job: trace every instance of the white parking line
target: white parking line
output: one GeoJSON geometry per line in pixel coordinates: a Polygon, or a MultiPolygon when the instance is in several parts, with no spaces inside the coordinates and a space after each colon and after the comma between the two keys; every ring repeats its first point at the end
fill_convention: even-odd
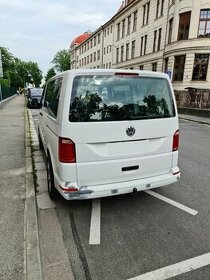
{"type": "Polygon", "coordinates": [[[99,245],[100,243],[100,236],[101,212],[101,206],[100,199],[97,199],[92,201],[92,211],[91,218],[90,231],[89,240],[89,244],[94,245],[99,245]]]}
{"type": "Polygon", "coordinates": [[[162,280],[177,276],[200,268],[205,266],[210,265],[210,253],[206,253],[206,254],[196,257],[187,260],[171,265],[149,272],[133,278],[128,279],[130,280],[162,280]]]}
{"type": "Polygon", "coordinates": [[[199,212],[195,210],[194,210],[175,201],[157,193],[153,191],[149,190],[148,190],[144,192],[159,199],[164,201],[165,202],[166,202],[186,212],[187,212],[192,215],[195,215],[199,212]]]}

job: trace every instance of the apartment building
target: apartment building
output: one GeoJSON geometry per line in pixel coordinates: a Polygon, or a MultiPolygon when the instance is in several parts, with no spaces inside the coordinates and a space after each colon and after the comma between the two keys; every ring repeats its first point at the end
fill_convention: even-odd
{"type": "Polygon", "coordinates": [[[210,0],[205,0],[128,0],[123,2],[118,12],[106,23],[91,34],[84,41],[79,44],[72,43],[70,48],[71,58],[71,68],[119,68],[136,69],[158,71],[168,73],[172,80],[174,89],[181,90],[187,87],[210,88],[210,63],[209,59],[210,49],[210,0]]]}

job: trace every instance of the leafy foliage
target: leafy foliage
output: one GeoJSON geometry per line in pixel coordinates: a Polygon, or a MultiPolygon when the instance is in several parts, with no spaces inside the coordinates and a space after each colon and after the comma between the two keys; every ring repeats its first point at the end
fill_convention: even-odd
{"type": "Polygon", "coordinates": [[[63,50],[58,51],[55,55],[52,61],[52,62],[54,65],[54,69],[58,71],[58,72],[62,72],[70,69],[70,54],[68,50],[63,49],[63,50]]]}
{"type": "Polygon", "coordinates": [[[45,77],[45,81],[47,81],[52,77],[56,75],[56,73],[53,67],[49,69],[45,77]]]}
{"type": "Polygon", "coordinates": [[[42,73],[38,66],[38,64],[34,62],[29,61],[29,62],[22,61],[21,59],[17,58],[16,58],[10,53],[8,49],[4,47],[0,47],[2,54],[2,62],[4,78],[8,79],[10,86],[17,88],[21,87],[25,87],[26,83],[30,83],[33,79],[35,86],[39,86],[41,82],[42,78],[42,73]]]}

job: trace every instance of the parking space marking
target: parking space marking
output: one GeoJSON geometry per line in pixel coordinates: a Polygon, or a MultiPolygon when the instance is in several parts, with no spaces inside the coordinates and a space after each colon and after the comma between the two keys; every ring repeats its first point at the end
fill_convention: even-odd
{"type": "Polygon", "coordinates": [[[171,199],[168,198],[153,191],[149,190],[145,191],[145,193],[146,193],[157,198],[174,206],[192,215],[194,215],[198,214],[198,211],[192,209],[171,199]]]}
{"type": "Polygon", "coordinates": [[[207,253],[200,256],[189,259],[178,263],[161,268],[141,275],[133,278],[128,279],[130,280],[162,280],[177,276],[203,267],[209,265],[210,265],[210,253],[207,253]]]}
{"type": "Polygon", "coordinates": [[[91,220],[90,227],[89,244],[92,245],[100,245],[100,238],[101,220],[101,204],[100,199],[97,199],[92,201],[92,207],[91,220]]]}

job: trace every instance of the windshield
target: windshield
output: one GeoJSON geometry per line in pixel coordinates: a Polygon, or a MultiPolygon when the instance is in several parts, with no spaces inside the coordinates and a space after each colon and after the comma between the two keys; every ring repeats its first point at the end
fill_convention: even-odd
{"type": "Polygon", "coordinates": [[[167,80],[163,78],[157,78],[133,76],[78,76],[74,78],[69,115],[69,120],[72,122],[85,122],[108,121],[134,120],[158,118],[166,118],[174,116],[174,109],[169,84],[167,80]]]}

